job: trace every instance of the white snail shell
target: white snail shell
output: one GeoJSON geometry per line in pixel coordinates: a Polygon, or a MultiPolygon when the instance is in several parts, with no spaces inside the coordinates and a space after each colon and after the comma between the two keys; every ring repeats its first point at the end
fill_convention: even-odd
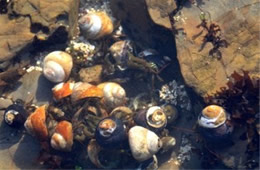
{"type": "Polygon", "coordinates": [[[112,33],[114,28],[112,21],[108,15],[104,12],[92,12],[82,16],[79,20],[79,27],[80,27],[83,34],[86,38],[93,39],[97,39],[108,35],[112,33]]]}
{"type": "Polygon", "coordinates": [[[54,149],[64,151],[71,151],[71,150],[73,143],[73,135],[72,124],[70,122],[66,121],[63,121],[59,122],[55,129],[55,133],[52,135],[51,140],[51,145],[54,149]]]}
{"type": "Polygon", "coordinates": [[[123,87],[116,83],[112,82],[106,82],[98,85],[99,88],[103,89],[104,99],[104,104],[108,107],[112,109],[117,107],[119,106],[123,106],[125,104],[126,100],[126,93],[123,87]]]}
{"type": "Polygon", "coordinates": [[[61,51],[55,51],[50,53],[44,58],[43,65],[43,72],[45,77],[49,80],[55,83],[57,83],[65,81],[69,76],[71,72],[71,70],[73,66],[73,62],[72,58],[68,53],[61,51]]]}
{"type": "Polygon", "coordinates": [[[167,119],[166,115],[162,109],[160,108],[162,107],[157,106],[153,106],[151,107],[147,110],[146,115],[147,124],[152,127],[157,128],[161,128],[166,126],[167,124],[167,119]]]}
{"type": "Polygon", "coordinates": [[[143,127],[139,126],[133,126],[129,131],[129,143],[132,154],[134,158],[138,161],[143,161],[147,160],[157,153],[162,146],[162,143],[158,136],[153,132],[143,127]]]}
{"type": "Polygon", "coordinates": [[[216,128],[220,126],[225,123],[225,122],[227,118],[226,111],[220,106],[215,105],[211,105],[206,107],[205,107],[200,114],[198,119],[198,123],[201,127],[208,128],[216,128]]]}

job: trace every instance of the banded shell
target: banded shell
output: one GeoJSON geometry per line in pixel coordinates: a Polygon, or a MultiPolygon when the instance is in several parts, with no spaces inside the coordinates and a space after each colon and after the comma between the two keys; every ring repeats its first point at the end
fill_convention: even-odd
{"type": "Polygon", "coordinates": [[[92,97],[96,97],[100,98],[103,97],[103,91],[99,88],[98,87],[88,83],[78,82],[76,83],[75,83],[72,91],[71,98],[73,102],[77,101],[84,98],[92,97]]]}
{"type": "Polygon", "coordinates": [[[47,140],[48,136],[48,132],[46,124],[46,106],[44,105],[35,110],[27,119],[24,124],[25,128],[26,128],[27,132],[41,140],[47,140]]]}
{"type": "Polygon", "coordinates": [[[66,121],[62,121],[58,123],[55,129],[55,131],[51,138],[51,145],[54,149],[62,151],[71,151],[71,150],[73,143],[73,135],[72,124],[70,122],[66,121]]]}
{"type": "Polygon", "coordinates": [[[74,83],[68,82],[64,83],[60,83],[56,85],[52,88],[53,96],[54,100],[58,101],[72,94],[72,90],[73,90],[74,83]]]}
{"type": "Polygon", "coordinates": [[[111,19],[107,14],[106,12],[101,11],[99,12],[91,12],[83,16],[79,19],[79,26],[83,35],[84,36],[89,39],[98,39],[108,35],[112,33],[114,28],[113,23],[111,19]]]}
{"type": "Polygon", "coordinates": [[[63,82],[63,81],[67,80],[70,75],[72,67],[73,67],[73,62],[72,58],[68,53],[61,51],[55,51],[50,53],[44,58],[43,65],[43,73],[46,78],[51,81],[55,83],[63,82]]]}
{"type": "Polygon", "coordinates": [[[129,131],[129,143],[131,151],[133,156],[136,160],[141,162],[149,159],[155,154],[157,153],[162,146],[162,142],[158,136],[153,132],[143,127],[139,126],[133,126],[129,131]]]}

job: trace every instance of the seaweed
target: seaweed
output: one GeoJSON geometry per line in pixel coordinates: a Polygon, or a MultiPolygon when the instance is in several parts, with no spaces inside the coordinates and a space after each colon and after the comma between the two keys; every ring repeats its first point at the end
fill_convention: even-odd
{"type": "Polygon", "coordinates": [[[245,126],[247,130],[246,131],[246,136],[248,143],[247,147],[248,159],[250,159],[256,151],[259,151],[259,135],[256,127],[259,122],[259,100],[260,78],[251,78],[248,71],[243,71],[242,75],[235,72],[231,75],[230,79],[227,84],[227,87],[223,87],[213,95],[208,95],[205,99],[206,104],[215,104],[223,106],[230,114],[233,122],[234,122],[235,126],[240,127],[245,126]]]}
{"type": "Polygon", "coordinates": [[[212,23],[208,24],[208,20],[207,20],[204,12],[201,12],[200,19],[201,19],[201,23],[196,27],[198,28],[202,27],[203,29],[201,32],[196,35],[193,36],[193,39],[195,39],[200,35],[201,35],[204,30],[207,32],[203,39],[203,42],[200,47],[199,52],[202,51],[207,43],[211,43],[213,46],[213,47],[209,52],[209,56],[215,56],[219,59],[223,58],[222,57],[222,54],[220,50],[220,48],[227,48],[229,44],[228,43],[226,40],[221,37],[221,30],[220,26],[215,23],[212,23]]]}

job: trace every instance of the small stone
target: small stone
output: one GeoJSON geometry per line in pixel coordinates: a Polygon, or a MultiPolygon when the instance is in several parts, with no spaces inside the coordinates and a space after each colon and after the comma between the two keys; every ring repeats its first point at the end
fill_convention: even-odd
{"type": "Polygon", "coordinates": [[[12,104],[14,103],[9,99],[1,98],[0,99],[0,110],[3,109],[5,109],[12,104]]]}
{"type": "Polygon", "coordinates": [[[90,67],[86,68],[82,68],[79,73],[80,77],[80,80],[84,82],[98,84],[101,82],[101,76],[103,68],[102,65],[97,65],[90,67]]]}

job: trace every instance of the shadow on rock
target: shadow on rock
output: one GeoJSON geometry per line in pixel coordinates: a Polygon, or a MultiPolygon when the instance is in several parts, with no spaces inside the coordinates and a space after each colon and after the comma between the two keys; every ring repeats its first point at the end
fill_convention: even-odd
{"type": "Polygon", "coordinates": [[[37,83],[38,85],[36,90],[35,99],[38,104],[43,104],[47,103],[52,100],[52,93],[51,89],[53,88],[54,84],[49,81],[42,75],[40,75],[38,79],[38,83],[37,83]]]}
{"type": "Polygon", "coordinates": [[[0,146],[0,150],[4,150],[4,149],[12,147],[14,145],[19,142],[23,134],[23,132],[22,134],[23,128],[19,129],[17,129],[10,127],[5,123],[3,119],[4,111],[1,111],[0,114],[0,146]]]}
{"type": "Polygon", "coordinates": [[[20,169],[39,169],[43,168],[37,161],[39,154],[40,150],[40,146],[38,142],[30,136],[26,135],[25,135],[23,139],[21,140],[19,144],[16,145],[11,148],[11,152],[13,152],[13,161],[16,167],[20,169]]]}

